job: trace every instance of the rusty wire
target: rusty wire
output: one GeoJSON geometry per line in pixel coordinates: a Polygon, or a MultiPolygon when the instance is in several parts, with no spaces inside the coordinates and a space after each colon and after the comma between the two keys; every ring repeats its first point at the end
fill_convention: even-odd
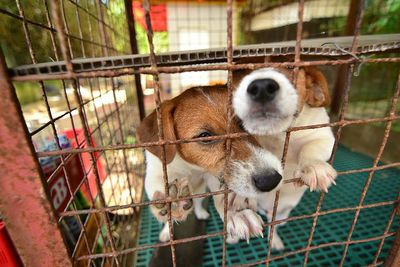
{"type": "MultiPolygon", "coordinates": [[[[343,121],[345,117],[345,112],[347,111],[349,99],[349,93],[354,65],[351,65],[349,70],[346,76],[344,87],[344,96],[342,100],[342,104],[341,109],[339,115],[339,121],[343,121]]],[[[357,9],[356,22],[351,52],[353,55],[356,51],[357,43],[359,37],[363,13],[364,4],[361,0],[357,9]]],[[[333,148],[329,162],[331,165],[333,162],[341,135],[343,126],[339,126],[339,127],[336,133],[335,143],[333,148]]],[[[317,224],[318,216],[314,217],[312,225],[307,243],[307,247],[310,247],[317,224]]],[[[317,213],[321,209],[323,201],[325,196],[324,192],[321,192],[317,205],[316,210],[317,213]]],[[[303,265],[307,265],[308,257],[309,254],[308,251],[305,253],[303,265]]],[[[344,252],[342,260],[345,256],[344,252]]]]}
{"type": "MultiPolygon", "coordinates": [[[[150,59],[151,67],[154,71],[153,78],[154,82],[155,96],[155,107],[157,118],[158,137],[160,142],[164,141],[163,123],[161,116],[161,100],[159,75],[153,41],[153,33],[150,15],[150,4],[148,0],[144,0],[143,4],[143,8],[145,12],[146,30],[150,53],[150,59]]],[[[162,145],[161,155],[160,159],[162,163],[163,176],[164,186],[164,192],[167,199],[169,196],[169,187],[167,170],[166,155],[166,145],[162,145]]],[[[171,203],[168,203],[167,206],[168,225],[169,229],[170,240],[173,241],[174,239],[173,227],[173,223],[171,215],[171,203]]],[[[174,267],[176,267],[176,257],[175,244],[172,242],[170,244],[171,250],[172,262],[174,267]]]]}
{"type": "Polygon", "coordinates": [[[69,73],[55,74],[33,74],[13,76],[11,78],[15,81],[27,81],[68,79],[102,77],[116,77],[133,74],[146,74],[153,75],[157,73],[170,73],[168,74],[178,73],[200,71],[231,70],[254,70],[266,67],[281,67],[285,68],[290,67],[319,66],[324,66],[328,65],[331,66],[361,63],[396,63],[400,62],[400,57],[386,58],[364,58],[356,59],[352,57],[344,59],[338,59],[322,60],[294,62],[275,62],[255,63],[239,64],[229,65],[225,63],[212,63],[205,65],[173,66],[158,67],[157,71],[151,68],[125,68],[113,70],[98,70],[69,73]]]}
{"type": "MultiPolygon", "coordinates": [[[[125,144],[117,145],[99,146],[91,148],[66,149],[49,151],[37,152],[38,157],[43,157],[60,155],[81,153],[90,152],[99,152],[105,150],[130,149],[156,146],[178,144],[193,142],[196,142],[212,140],[223,140],[228,138],[233,139],[240,138],[250,135],[247,133],[232,133],[222,135],[206,137],[200,137],[183,139],[175,140],[168,140],[152,142],[147,142],[139,144],[125,144]]],[[[364,124],[378,122],[395,121],[400,120],[400,116],[396,115],[398,116],[379,118],[366,119],[352,120],[345,120],[329,123],[311,125],[295,127],[290,128],[286,131],[290,132],[297,131],[320,128],[325,127],[332,127],[341,126],[343,127],[351,125],[364,124]]]]}
{"type": "MultiPolygon", "coordinates": [[[[67,45],[66,32],[65,34],[64,28],[66,25],[62,23],[60,14],[59,5],[57,1],[51,0],[51,9],[53,17],[57,31],[57,35],[59,40],[62,52],[63,57],[66,62],[68,72],[73,73],[73,68],[71,62],[71,51],[67,45]]],[[[86,145],[89,147],[93,147],[92,140],[89,133],[89,126],[87,123],[87,119],[84,114],[84,110],[82,104],[82,100],[79,91],[80,84],[78,79],[74,79],[72,83],[74,89],[75,99],[79,106],[78,111],[81,123],[84,133],[86,145]]],[[[94,153],[90,153],[91,165],[92,163],[97,188],[100,201],[102,207],[106,207],[106,204],[97,166],[96,158],[94,153]]],[[[107,213],[102,213],[104,220],[105,220],[107,236],[111,246],[112,251],[115,252],[116,248],[112,234],[111,225],[109,217],[107,213]]],[[[115,259],[116,265],[119,266],[120,265],[118,259],[115,259]]]]}
{"type": "MultiPolygon", "coordinates": [[[[16,0],[19,14],[14,14],[0,7],[0,12],[22,22],[26,41],[33,65],[37,63],[30,36],[28,24],[50,32],[55,60],[59,60],[57,48],[61,48],[67,71],[60,74],[32,74],[10,77],[15,81],[31,81],[40,82],[49,121],[30,133],[31,137],[39,133],[47,127],[51,127],[57,150],[37,153],[37,157],[59,156],[61,162],[47,180],[48,184],[59,170],[64,172],[69,193],[72,197],[68,204],[73,204],[73,209],[57,213],[59,222],[64,218],[71,217],[77,218],[82,230],[78,239],[78,244],[83,240],[89,255],[78,255],[77,245],[72,254],[73,260],[78,261],[92,260],[102,258],[118,266],[122,265],[123,256],[140,250],[170,246],[173,266],[177,266],[175,246],[181,244],[218,236],[223,236],[222,259],[221,266],[226,266],[226,251],[228,195],[231,191],[226,187],[218,191],[192,195],[173,199],[169,197],[167,167],[165,149],[167,145],[210,140],[224,140],[226,145],[226,164],[230,160],[231,139],[247,137],[248,133],[230,133],[230,125],[233,112],[230,104],[227,112],[228,116],[227,133],[219,136],[173,140],[164,140],[162,118],[159,73],[178,73],[196,71],[227,70],[228,100],[231,104],[233,90],[232,79],[232,71],[243,69],[253,70],[265,67],[294,67],[294,83],[296,83],[298,69],[303,66],[342,65],[352,65],[363,63],[400,63],[400,57],[384,58],[361,58],[346,56],[337,59],[306,61],[301,59],[301,46],[303,31],[304,0],[299,0],[295,51],[293,62],[274,62],[235,64],[233,56],[232,31],[232,12],[233,0],[227,0],[227,50],[226,62],[203,65],[173,66],[159,66],[154,49],[149,0],[143,3],[150,54],[150,67],[113,69],[75,72],[72,62],[74,52],[71,45],[71,40],[79,40],[82,54],[86,58],[85,43],[89,44],[93,47],[101,47],[104,56],[109,56],[121,53],[111,44],[110,32],[128,41],[125,35],[121,34],[105,21],[100,1],[95,1],[97,14],[93,14],[75,0],[51,1],[51,13],[46,0],[42,0],[46,10],[47,26],[26,18],[19,0],[16,0]],[[158,141],[139,144],[124,144],[123,124],[128,123],[122,119],[121,107],[127,103],[117,104],[115,77],[133,74],[149,74],[153,76],[155,88],[155,99],[159,137],[158,141]],[[136,214],[136,208],[167,202],[169,229],[171,238],[169,242],[131,247],[119,249],[112,235],[112,223],[108,213],[130,208],[136,214]],[[171,215],[171,203],[180,200],[209,197],[216,195],[224,195],[223,231],[184,239],[174,240],[173,225],[171,215]],[[137,195],[130,190],[139,187],[137,183],[131,184],[129,173],[127,150],[150,147],[162,146],[161,158],[166,199],[137,202],[137,195]],[[116,167],[118,176],[129,189],[130,204],[118,205],[107,205],[97,166],[98,159],[104,156],[108,174],[116,167]],[[69,110],[56,117],[53,116],[44,87],[44,80],[59,80],[63,82],[64,96],[69,110]],[[66,171],[67,164],[77,155],[83,167],[82,154],[89,153],[92,163],[88,170],[83,169],[84,177],[77,188],[73,190],[66,171]],[[73,202],[75,195],[82,185],[86,185],[91,195],[88,177],[90,171],[94,173],[100,205],[91,197],[89,209],[78,210],[73,202]],[[77,148],[62,150],[58,140],[56,122],[69,115],[77,148]],[[103,101],[101,106],[102,110],[98,111],[94,102],[102,99],[103,93],[94,96],[93,87],[101,87],[99,77],[111,78],[110,85],[104,80],[105,88],[112,87],[103,94],[112,93],[115,108],[107,112],[103,101]],[[71,35],[65,13],[65,1],[74,5],[79,28],[79,36],[71,35]],[[86,231],[88,221],[82,222],[79,215],[94,215],[96,224],[99,229],[105,224],[107,230],[105,234],[98,230],[91,245],[86,231]],[[80,90],[81,79],[88,79],[92,99],[83,101],[80,90]],[[89,39],[84,39],[81,25],[80,10],[89,17],[89,39]],[[72,113],[77,110],[84,133],[84,140],[80,142],[76,132],[75,123],[72,113]],[[71,80],[77,107],[71,107],[66,91],[66,80],[71,80]],[[90,129],[86,107],[93,104],[97,128],[90,129]],[[94,252],[99,238],[110,241],[110,249],[100,253],[94,252]],[[95,43],[90,17],[96,21],[100,30],[101,43],[95,43]],[[107,158],[106,151],[117,153],[122,149],[122,164],[118,164],[115,157],[112,165],[107,158]],[[106,142],[105,132],[101,129],[104,124],[109,133],[115,133],[110,142],[106,142]],[[95,133],[99,134],[101,145],[93,146],[92,137],[95,133]],[[115,115],[117,119],[117,128],[111,118],[115,115]],[[55,45],[57,33],[60,46],[55,45]],[[93,85],[91,78],[96,78],[97,84],[93,85]],[[120,178],[119,172],[124,173],[124,177],[120,178]],[[101,117],[100,112],[106,114],[101,117]]],[[[400,195],[395,200],[369,204],[363,203],[374,173],[379,170],[400,166],[399,162],[378,166],[390,133],[391,126],[394,121],[400,120],[400,116],[395,113],[400,90],[400,74],[397,83],[397,88],[392,98],[389,116],[381,118],[350,120],[346,119],[345,115],[349,101],[350,82],[353,74],[351,70],[346,76],[344,97],[338,121],[330,123],[293,127],[287,129],[281,164],[285,165],[290,138],[292,132],[325,127],[337,127],[336,140],[329,163],[333,162],[343,128],[350,125],[382,122],[386,123],[385,132],[378,152],[374,160],[372,167],[338,172],[339,175],[363,172],[369,173],[357,206],[321,211],[325,193],[320,194],[315,212],[276,220],[276,216],[279,199],[279,191],[276,192],[271,222],[264,223],[264,227],[270,227],[269,234],[267,255],[265,259],[236,266],[251,266],[261,264],[269,266],[270,262],[299,253],[304,253],[303,266],[307,265],[309,252],[323,247],[344,245],[340,266],[344,264],[349,245],[380,240],[371,266],[376,266],[382,263],[378,259],[386,238],[395,235],[389,230],[396,215],[396,207],[400,202],[400,195]],[[271,251],[274,227],[283,223],[307,218],[313,219],[306,247],[271,257],[271,251]],[[312,246],[313,236],[320,216],[347,211],[356,211],[346,240],[312,246]],[[358,240],[351,239],[359,215],[361,210],[384,206],[392,205],[393,208],[382,235],[358,240]]],[[[355,55],[362,19],[363,5],[361,0],[358,9],[356,30],[354,34],[351,52],[355,55]]],[[[110,178],[112,193],[110,197],[117,203],[121,202],[121,193],[118,201],[114,191],[116,187],[110,178]]],[[[284,183],[296,183],[299,179],[290,179],[284,183]]],[[[120,183],[117,190],[122,191],[120,183]]],[[[91,57],[95,56],[92,48],[91,57]]]]}

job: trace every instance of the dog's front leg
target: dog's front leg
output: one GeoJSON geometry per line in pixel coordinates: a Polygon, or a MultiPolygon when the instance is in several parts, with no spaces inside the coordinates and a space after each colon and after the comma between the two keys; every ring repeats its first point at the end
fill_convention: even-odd
{"type": "MultiPolygon", "coordinates": [[[[257,203],[255,199],[242,198],[233,192],[228,194],[227,225],[227,242],[232,244],[237,242],[241,239],[245,239],[248,241],[251,236],[263,236],[263,222],[260,216],[256,213],[257,203]]],[[[222,221],[224,221],[224,194],[213,195],[214,205],[222,221]]],[[[220,183],[216,177],[210,175],[206,178],[208,186],[211,192],[221,190],[220,183]]]]}
{"type": "MultiPolygon", "coordinates": [[[[252,209],[256,204],[255,200],[249,200],[241,197],[233,192],[228,194],[227,224],[227,242],[231,244],[237,243],[239,240],[243,239],[249,241],[250,237],[255,236],[263,236],[263,221],[259,215],[255,211],[256,208],[252,209]]],[[[219,214],[222,221],[224,221],[224,195],[215,195],[214,198],[214,204],[219,214]]]]}
{"type": "MultiPolygon", "coordinates": [[[[150,171],[146,176],[145,184],[145,188],[147,195],[150,200],[167,200],[166,196],[164,186],[162,175],[151,175],[150,171]]],[[[150,205],[150,210],[157,220],[165,224],[159,236],[160,241],[164,242],[169,240],[168,211],[168,207],[167,203],[160,202],[156,204],[150,205]]],[[[173,221],[182,221],[186,219],[188,214],[192,211],[193,207],[193,199],[186,199],[177,201],[171,203],[171,217],[173,221]]],[[[181,197],[186,197],[191,195],[191,190],[189,182],[187,178],[183,178],[169,183],[169,199],[173,199],[181,197]]]]}
{"type": "MultiPolygon", "coordinates": [[[[186,220],[188,213],[189,215],[193,208],[193,199],[183,199],[171,203],[171,216],[173,221],[182,221],[186,220]]],[[[169,183],[169,199],[185,198],[191,195],[192,189],[191,191],[189,180],[186,178],[181,178],[169,183]]],[[[167,203],[158,203],[150,206],[150,208],[157,219],[161,222],[166,222],[168,219],[168,207],[167,203]]],[[[165,194],[157,190],[153,194],[152,200],[162,200],[167,199],[165,194]]]]}
{"type": "Polygon", "coordinates": [[[332,150],[334,140],[331,132],[330,135],[326,134],[326,138],[322,139],[317,139],[307,143],[303,146],[299,153],[298,159],[299,165],[297,169],[294,174],[296,178],[301,178],[302,182],[310,187],[310,191],[318,190],[328,192],[328,188],[333,184],[336,184],[335,181],[337,174],[336,172],[330,164],[326,162],[329,158],[332,150]]]}

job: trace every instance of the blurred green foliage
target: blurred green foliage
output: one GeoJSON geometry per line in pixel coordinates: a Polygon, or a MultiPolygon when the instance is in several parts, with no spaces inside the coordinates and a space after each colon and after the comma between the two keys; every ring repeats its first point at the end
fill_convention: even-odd
{"type": "Polygon", "coordinates": [[[366,10],[363,19],[363,24],[362,33],[367,34],[373,34],[396,33],[400,33],[400,0],[365,0],[366,10]]]}
{"type": "MultiPolygon", "coordinates": [[[[390,98],[396,87],[396,81],[400,68],[400,64],[396,63],[389,63],[387,64],[366,64],[362,66],[360,76],[353,79],[353,84],[354,90],[350,90],[350,99],[354,101],[372,101],[390,98]]],[[[362,23],[361,34],[379,34],[400,33],[400,0],[365,0],[365,10],[362,23]]],[[[400,56],[397,54],[388,54],[384,56],[391,57],[400,56]]]]}
{"type": "MultiPolygon", "coordinates": [[[[138,23],[136,23],[135,26],[137,43],[138,45],[139,54],[147,54],[149,53],[149,49],[147,35],[145,29],[138,23]]],[[[169,44],[168,33],[166,32],[154,32],[153,35],[153,41],[156,53],[169,51],[169,44]]]]}
{"type": "MultiPolygon", "coordinates": [[[[361,71],[359,76],[352,79],[352,86],[349,97],[352,102],[373,101],[390,98],[395,89],[397,77],[400,68],[400,64],[393,63],[387,64],[365,64],[361,66],[361,71]]],[[[379,34],[400,33],[400,0],[365,0],[365,8],[361,28],[361,34],[379,34]]],[[[329,20],[326,24],[321,26],[328,36],[338,36],[344,34],[347,21],[347,17],[338,17],[329,20]]],[[[386,57],[393,57],[399,55],[393,54],[387,54],[386,57]]]]}
{"type": "MultiPolygon", "coordinates": [[[[27,64],[32,64],[32,55],[36,60],[36,62],[46,62],[58,60],[62,58],[56,34],[54,32],[54,38],[57,48],[54,50],[52,42],[52,30],[44,29],[40,26],[48,27],[48,22],[46,16],[47,12],[45,3],[51,2],[47,0],[19,0],[26,19],[33,23],[27,23],[27,27],[32,45],[33,55],[30,54],[28,43],[23,29],[23,25],[22,21],[10,15],[0,13],[0,25],[2,25],[0,32],[0,44],[6,59],[7,66],[12,67],[27,64]]],[[[92,0],[79,0],[77,3],[83,8],[79,8],[74,4],[75,0],[59,1],[64,3],[65,17],[70,38],[71,49],[73,58],[88,57],[99,57],[106,56],[101,46],[105,44],[101,37],[101,30],[97,5],[98,1],[92,0]],[[80,41],[81,35],[84,42],[80,41]]],[[[109,55],[124,54],[130,54],[129,37],[127,30],[124,0],[112,0],[107,5],[101,4],[101,8],[104,20],[108,26],[104,27],[108,39],[106,45],[110,47],[114,47],[118,52],[109,50],[109,55]]],[[[34,83],[15,83],[17,94],[21,103],[25,104],[37,101],[41,98],[41,91],[39,85],[34,83]]],[[[21,16],[14,0],[6,0],[1,2],[2,8],[15,16],[21,16]]]]}

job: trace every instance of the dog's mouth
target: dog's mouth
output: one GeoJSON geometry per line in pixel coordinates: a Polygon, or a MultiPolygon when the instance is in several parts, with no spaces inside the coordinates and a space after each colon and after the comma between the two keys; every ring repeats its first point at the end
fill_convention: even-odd
{"type": "Polygon", "coordinates": [[[272,112],[258,111],[256,112],[252,112],[249,114],[249,118],[252,119],[261,120],[259,119],[270,120],[270,119],[277,120],[283,120],[288,118],[290,116],[288,115],[283,115],[278,112],[272,112]]]}
{"type": "Polygon", "coordinates": [[[274,105],[253,105],[250,109],[249,116],[250,118],[255,119],[284,119],[288,117],[288,115],[283,115],[279,109],[274,105]]]}

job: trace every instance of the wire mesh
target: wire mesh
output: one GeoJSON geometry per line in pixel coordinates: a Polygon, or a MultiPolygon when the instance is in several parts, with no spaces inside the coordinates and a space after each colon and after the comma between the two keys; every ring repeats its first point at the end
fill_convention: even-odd
{"type": "MultiPolygon", "coordinates": [[[[230,152],[230,141],[249,135],[245,133],[229,133],[230,119],[226,135],[171,141],[164,140],[160,108],[162,100],[178,94],[190,85],[227,83],[230,103],[232,98],[232,71],[242,69],[258,69],[264,67],[294,67],[294,85],[301,66],[328,66],[347,65],[351,67],[344,77],[344,90],[337,120],[331,123],[288,128],[282,158],[284,166],[292,132],[325,127],[336,127],[336,143],[329,163],[333,162],[342,133],[347,126],[385,123],[384,134],[372,165],[363,168],[340,171],[339,175],[367,172],[368,176],[356,206],[322,210],[325,194],[321,193],[313,213],[292,216],[286,219],[275,219],[279,200],[279,190],[276,194],[272,221],[264,224],[269,227],[265,257],[238,266],[268,265],[283,258],[299,254],[303,255],[303,266],[308,265],[312,251],[331,246],[344,246],[339,266],[344,266],[350,245],[379,241],[372,266],[381,264],[379,257],[386,238],[393,236],[392,223],[396,215],[394,207],[382,232],[370,237],[354,240],[352,236],[361,211],[368,208],[389,205],[398,206],[399,198],[383,202],[363,203],[371,182],[376,171],[400,166],[398,161],[386,165],[380,162],[391,132],[392,124],[399,120],[398,105],[400,75],[393,90],[381,99],[392,98],[382,114],[366,115],[364,110],[358,112],[364,116],[355,116],[357,108],[351,105],[352,79],[358,65],[378,63],[393,64],[400,62],[397,53],[385,57],[361,58],[361,54],[398,50],[399,40],[380,40],[380,45],[362,44],[363,1],[359,1],[355,16],[356,26],[351,38],[351,46],[339,49],[307,46],[307,38],[320,37],[334,37],[343,35],[342,28],[324,31],[329,23],[340,24],[349,13],[349,1],[269,1],[217,1],[212,4],[177,1],[167,5],[162,1],[133,1],[133,10],[140,53],[150,53],[146,55],[121,56],[130,53],[130,41],[125,16],[120,21],[124,2],[57,0],[34,1],[41,17],[25,12],[30,5],[29,1],[15,0],[0,8],[0,15],[16,24],[16,35],[21,35],[29,58],[9,58],[10,73],[16,89],[26,84],[41,92],[43,100],[34,107],[26,105],[22,107],[31,138],[37,149],[37,153],[58,220],[74,263],[80,266],[128,266],[135,252],[151,248],[170,246],[173,266],[177,266],[176,245],[223,236],[221,266],[227,266],[226,223],[221,231],[175,240],[171,214],[171,204],[175,199],[144,201],[143,196],[144,157],[141,149],[152,146],[161,146],[163,151],[161,158],[165,191],[168,197],[168,179],[165,146],[208,140],[225,140],[228,163],[230,152]],[[141,207],[166,202],[171,240],[164,243],[137,245],[135,240],[141,207]],[[306,246],[277,255],[272,253],[274,226],[302,219],[312,219],[306,246]],[[139,111],[134,104],[138,75],[140,73],[145,95],[145,107],[156,109],[159,141],[139,145],[135,138],[135,128],[140,122],[139,111]],[[346,211],[355,211],[347,235],[343,240],[315,245],[314,236],[321,216],[346,211]],[[290,54],[295,59],[281,62],[247,63],[234,62],[245,56],[257,58],[290,54]],[[285,47],[263,46],[260,42],[296,40],[285,47]],[[166,26],[156,18],[164,19],[165,8],[171,19],[166,26]],[[53,87],[60,88],[61,95],[52,96],[53,87]],[[253,47],[238,48],[233,46],[256,43],[253,47]],[[53,48],[51,52],[40,50],[40,45],[53,48]],[[310,60],[309,55],[324,57],[310,60]],[[154,95],[154,104],[146,95],[154,95]],[[328,15],[335,17],[335,21],[327,20],[328,15]],[[199,51],[181,52],[192,49],[205,49],[199,51]],[[40,116],[32,116],[37,111],[40,116]]],[[[224,195],[224,223],[227,222],[228,191],[226,187],[219,191],[192,195],[178,200],[224,195]]],[[[19,46],[7,45],[10,54],[20,54],[19,46]]],[[[231,119],[233,111],[229,108],[228,113],[231,119]]],[[[297,178],[284,182],[295,183],[297,178]]]]}

